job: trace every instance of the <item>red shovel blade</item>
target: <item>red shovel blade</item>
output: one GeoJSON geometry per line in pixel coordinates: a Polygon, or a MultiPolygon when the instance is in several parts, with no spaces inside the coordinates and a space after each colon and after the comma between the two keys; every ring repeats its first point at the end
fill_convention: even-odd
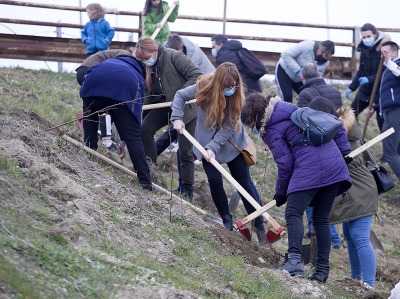
{"type": "Polygon", "coordinates": [[[283,228],[281,226],[277,231],[276,233],[270,230],[267,232],[266,237],[266,241],[271,244],[274,243],[280,239],[281,239],[281,235],[280,234],[283,230],[283,228]]]}
{"type": "Polygon", "coordinates": [[[239,220],[235,222],[236,225],[240,233],[249,241],[251,241],[251,233],[249,229],[247,228],[243,228],[243,225],[242,220],[239,220]]]}
{"type": "Polygon", "coordinates": [[[78,122],[78,126],[81,131],[83,131],[83,115],[82,113],[78,113],[76,117],[78,122]]]}

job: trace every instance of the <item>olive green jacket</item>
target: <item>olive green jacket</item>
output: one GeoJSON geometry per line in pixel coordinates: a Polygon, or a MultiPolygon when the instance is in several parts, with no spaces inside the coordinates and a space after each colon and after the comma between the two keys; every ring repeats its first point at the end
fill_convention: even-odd
{"type": "MultiPolygon", "coordinates": [[[[375,181],[369,170],[363,162],[363,155],[357,155],[348,166],[350,177],[352,182],[352,186],[346,193],[344,197],[338,196],[335,200],[330,215],[330,224],[335,224],[352,221],[363,217],[377,214],[378,206],[378,193],[375,181]]],[[[347,132],[347,135],[352,151],[361,146],[361,142],[362,132],[360,127],[357,123],[353,111],[348,107],[341,107],[337,112],[339,118],[342,122],[347,132]]]]}
{"type": "MultiPolygon", "coordinates": [[[[163,1],[162,3],[163,7],[163,13],[157,16],[158,7],[152,6],[148,14],[144,16],[144,31],[145,36],[151,37],[156,29],[156,24],[161,22],[161,21],[169,9],[168,3],[163,1]]],[[[163,27],[157,35],[155,41],[163,45],[170,35],[170,31],[169,27],[168,22],[174,22],[178,16],[179,4],[174,9],[171,14],[168,18],[163,27]]]]}
{"type": "MultiPolygon", "coordinates": [[[[165,102],[165,99],[168,103],[173,100],[177,91],[183,89],[196,83],[197,79],[202,73],[201,71],[184,53],[167,48],[159,45],[159,48],[157,61],[153,68],[157,68],[157,71],[161,80],[161,86],[164,96],[162,97],[148,97],[150,93],[146,89],[146,97],[144,101],[144,105],[165,102]]],[[[190,105],[185,105],[183,121],[186,124],[197,117],[197,108],[196,104],[188,104],[190,105]]],[[[147,66],[146,71],[150,70],[147,66]]],[[[157,84],[157,82],[153,82],[153,84],[157,84]]]]}

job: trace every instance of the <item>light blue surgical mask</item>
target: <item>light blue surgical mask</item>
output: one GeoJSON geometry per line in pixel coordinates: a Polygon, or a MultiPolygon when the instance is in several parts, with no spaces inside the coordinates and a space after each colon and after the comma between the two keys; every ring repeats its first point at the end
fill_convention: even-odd
{"type": "Polygon", "coordinates": [[[213,57],[217,57],[218,54],[215,48],[212,48],[211,51],[211,53],[213,57]]]}
{"type": "Polygon", "coordinates": [[[372,38],[368,38],[370,39],[363,39],[363,41],[364,45],[368,47],[372,47],[374,43],[375,40],[372,38]]]}
{"type": "Polygon", "coordinates": [[[152,57],[151,56],[148,60],[143,62],[145,65],[149,66],[153,66],[155,64],[157,60],[152,57]]]}
{"type": "Polygon", "coordinates": [[[225,88],[223,91],[224,95],[227,96],[231,96],[236,92],[237,88],[237,86],[236,86],[229,88],[225,88]]]}

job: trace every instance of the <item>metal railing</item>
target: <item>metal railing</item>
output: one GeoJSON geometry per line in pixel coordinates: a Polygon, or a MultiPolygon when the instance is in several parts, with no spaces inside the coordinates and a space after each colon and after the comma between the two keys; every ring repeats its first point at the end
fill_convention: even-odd
{"type": "MultiPolygon", "coordinates": [[[[0,34],[0,58],[25,57],[25,59],[42,60],[44,56],[50,61],[81,62],[85,57],[84,50],[85,46],[81,44],[79,39],[59,38],[66,41],[35,36],[31,38],[24,36],[20,38],[24,43],[18,42],[18,38],[14,39],[6,34],[0,34]],[[74,49],[62,49],[65,45],[65,41],[69,44],[74,44],[74,49]],[[34,44],[37,51],[29,54],[29,50],[34,44]],[[44,51],[51,48],[50,43],[54,50],[45,55],[44,51]],[[13,48],[7,42],[18,46],[13,48]],[[12,53],[19,50],[20,54],[12,53]],[[42,44],[42,50],[39,49],[42,44]]],[[[353,36],[353,43],[345,42],[335,41],[336,46],[352,47],[352,58],[344,57],[334,57],[327,71],[333,77],[337,77],[337,73],[340,72],[342,77],[350,77],[357,69],[357,57],[356,46],[359,42],[359,28],[354,26],[342,26],[319,24],[313,24],[240,19],[196,16],[178,15],[178,19],[204,21],[265,25],[300,27],[344,30],[351,31],[353,36]]],[[[0,0],[0,5],[10,5],[70,11],[84,12],[86,8],[73,6],[46,4],[18,1],[0,0]]],[[[83,25],[70,23],[50,22],[5,18],[0,18],[0,23],[19,24],[45,26],[60,28],[75,28],[82,29],[83,25]]],[[[116,31],[133,33],[137,33],[140,38],[143,32],[142,19],[142,12],[107,10],[106,14],[115,15],[135,16],[138,17],[138,24],[137,28],[113,27],[116,31]]],[[[299,39],[282,38],[259,36],[235,35],[226,34],[228,38],[234,39],[264,41],[295,43],[303,41],[299,39]]],[[[279,59],[279,53],[263,51],[253,51],[260,60],[269,68],[274,67],[279,59]]],[[[221,32],[203,33],[184,31],[172,31],[183,36],[208,37],[221,32]]],[[[210,55],[210,48],[202,47],[203,50],[212,62],[215,62],[215,58],[210,55]]],[[[386,28],[379,28],[379,30],[387,32],[400,32],[400,29],[386,28]]],[[[115,48],[125,45],[124,43],[112,41],[111,48],[115,48]]]]}

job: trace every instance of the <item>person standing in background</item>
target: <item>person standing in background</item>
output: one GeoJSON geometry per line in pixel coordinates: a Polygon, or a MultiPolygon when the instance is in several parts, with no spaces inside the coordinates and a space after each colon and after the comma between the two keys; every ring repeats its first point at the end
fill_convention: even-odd
{"type": "MultiPolygon", "coordinates": [[[[390,40],[390,36],[378,31],[375,26],[369,23],[365,23],[361,28],[362,41],[360,43],[357,47],[357,49],[360,53],[360,65],[356,75],[349,86],[345,93],[345,97],[349,100],[350,93],[358,89],[358,91],[350,107],[355,111],[355,116],[358,117],[359,113],[368,107],[372,95],[372,91],[375,81],[381,58],[381,48],[383,43],[390,40]]],[[[379,96],[380,88],[377,88],[374,100],[375,105],[373,106],[375,111],[379,111],[379,96]]],[[[382,131],[383,119],[377,112],[377,122],[380,130],[382,131]]]]}
{"type": "Polygon", "coordinates": [[[86,24],[81,32],[81,36],[82,42],[87,46],[86,50],[86,54],[90,55],[95,53],[101,51],[107,50],[114,36],[115,31],[110,25],[104,18],[105,12],[104,8],[98,3],[90,3],[86,8],[87,14],[90,20],[86,24]]]}
{"type": "Polygon", "coordinates": [[[167,2],[159,0],[146,0],[143,16],[144,16],[144,35],[150,38],[157,28],[161,28],[161,29],[155,38],[155,41],[161,44],[164,44],[170,34],[168,22],[174,22],[178,16],[179,6],[179,1],[173,1],[176,6],[169,17],[165,23],[162,28],[160,23],[170,8],[167,2]]]}
{"type": "Polygon", "coordinates": [[[281,57],[279,60],[275,70],[275,79],[283,100],[287,102],[292,102],[293,90],[298,94],[300,93],[300,89],[303,85],[300,77],[301,75],[301,68],[307,63],[316,63],[320,74],[322,77],[329,64],[329,61],[335,53],[335,46],[333,42],[329,40],[318,42],[307,40],[301,42],[281,53],[281,57]]]}

